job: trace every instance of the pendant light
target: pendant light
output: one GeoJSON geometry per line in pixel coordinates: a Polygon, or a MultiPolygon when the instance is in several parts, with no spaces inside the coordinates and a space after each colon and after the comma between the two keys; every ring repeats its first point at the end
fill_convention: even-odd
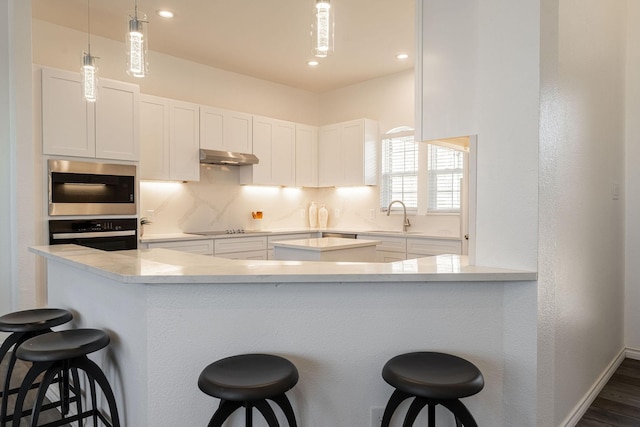
{"type": "Polygon", "coordinates": [[[313,52],[316,57],[326,57],[329,53],[333,51],[334,36],[333,31],[334,27],[333,10],[330,3],[330,0],[316,0],[315,9],[315,20],[312,29],[313,52]]]}
{"type": "Polygon", "coordinates": [[[98,68],[97,70],[96,61],[97,57],[91,55],[90,34],[90,7],[89,0],[87,0],[88,44],[87,52],[83,52],[82,65],[81,74],[82,72],[82,90],[84,99],[89,102],[95,102],[97,98],[98,68]]]}
{"type": "Polygon", "coordinates": [[[133,14],[128,14],[128,19],[127,34],[126,38],[127,42],[127,73],[135,77],[144,77],[148,74],[147,51],[148,39],[146,25],[148,23],[146,14],[137,10],[137,0],[135,0],[135,8],[133,14]]]}

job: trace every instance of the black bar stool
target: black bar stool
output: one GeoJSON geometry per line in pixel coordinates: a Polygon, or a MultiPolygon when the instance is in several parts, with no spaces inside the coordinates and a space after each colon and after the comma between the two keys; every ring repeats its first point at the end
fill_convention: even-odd
{"type": "Polygon", "coordinates": [[[11,389],[11,380],[16,362],[16,356],[15,349],[19,347],[23,342],[31,338],[51,331],[51,328],[69,322],[73,317],[72,313],[66,310],[54,308],[41,308],[39,309],[24,310],[6,314],[0,317],[0,331],[11,333],[9,337],[5,340],[0,348],[0,363],[3,362],[5,357],[12,348],[14,349],[9,358],[7,365],[7,369],[3,384],[2,392],[0,394],[2,401],[0,408],[0,426],[4,427],[6,422],[11,421],[14,415],[8,413],[8,399],[10,395],[18,393],[18,388],[11,389]]]}
{"type": "MultiPolygon", "coordinates": [[[[73,329],[56,332],[50,332],[27,340],[16,350],[16,355],[19,359],[32,362],[32,366],[27,373],[19,390],[14,413],[21,413],[27,393],[38,376],[44,373],[38,390],[32,413],[31,426],[37,426],[46,392],[56,376],[61,379],[61,397],[62,403],[60,419],[43,425],[53,427],[78,421],[92,417],[94,425],[98,426],[98,419],[108,427],[119,427],[120,423],[114,395],[106,377],[102,370],[86,356],[109,345],[110,339],[106,332],[96,329],[73,329]],[[77,373],[78,369],[85,372],[90,388],[91,407],[86,412],[82,410],[82,394],[77,373]],[[107,420],[97,407],[96,384],[100,387],[109,407],[111,421],[107,420]],[[69,402],[76,400],[77,414],[69,417],[69,402]],[[70,373],[73,377],[73,385],[69,377],[70,373]]],[[[14,416],[13,427],[20,427],[20,419],[14,416]]]]}
{"type": "Polygon", "coordinates": [[[225,420],[237,409],[244,406],[246,415],[245,426],[252,427],[252,412],[253,406],[262,414],[270,427],[280,427],[274,412],[268,403],[267,399],[276,403],[284,413],[290,427],[297,427],[294,412],[285,392],[291,389],[297,382],[299,377],[296,367],[288,360],[278,356],[266,354],[247,354],[229,357],[219,360],[207,366],[199,376],[198,385],[203,392],[211,396],[221,399],[220,404],[209,422],[208,427],[221,427],[225,420]]]}
{"type": "Polygon", "coordinates": [[[412,426],[421,410],[428,405],[428,427],[435,427],[435,408],[439,403],[451,411],[455,417],[457,427],[477,427],[477,423],[466,407],[459,399],[473,395],[481,391],[484,386],[484,379],[479,369],[472,363],[459,357],[448,354],[432,352],[415,352],[399,355],[389,360],[385,365],[382,371],[382,376],[386,382],[396,389],[390,398],[385,409],[381,427],[388,427],[393,414],[399,405],[407,398],[414,398],[407,412],[404,422],[403,427],[408,427],[412,426]]]}

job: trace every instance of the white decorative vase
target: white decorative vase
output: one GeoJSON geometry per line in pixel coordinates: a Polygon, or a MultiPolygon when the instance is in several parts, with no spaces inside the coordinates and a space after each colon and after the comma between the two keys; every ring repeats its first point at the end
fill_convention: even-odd
{"type": "Polygon", "coordinates": [[[318,224],[320,229],[325,229],[327,228],[328,220],[328,211],[325,206],[326,205],[322,204],[318,211],[318,224]]]}
{"type": "Polygon", "coordinates": [[[309,214],[309,227],[313,229],[317,227],[318,217],[318,210],[316,205],[315,202],[311,202],[309,209],[308,216],[309,214]]]}

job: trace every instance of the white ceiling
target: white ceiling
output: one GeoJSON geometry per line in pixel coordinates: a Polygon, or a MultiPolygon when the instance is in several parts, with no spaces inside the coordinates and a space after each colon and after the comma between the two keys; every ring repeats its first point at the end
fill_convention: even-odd
{"type": "MultiPolygon", "coordinates": [[[[315,92],[322,92],[412,68],[414,52],[414,0],[331,0],[335,13],[335,53],[321,60],[319,67],[311,68],[305,63],[312,58],[310,33],[315,0],[138,0],[138,10],[146,12],[149,18],[149,49],[215,67],[315,92]],[[172,21],[156,16],[155,10],[168,7],[177,15],[172,21]],[[407,52],[410,56],[408,60],[400,61],[394,57],[398,52],[407,52]]],[[[124,40],[127,13],[133,9],[135,0],[90,0],[91,14],[91,33],[116,40],[124,40]]],[[[32,0],[33,17],[86,32],[87,28],[87,0],[32,0]]]]}

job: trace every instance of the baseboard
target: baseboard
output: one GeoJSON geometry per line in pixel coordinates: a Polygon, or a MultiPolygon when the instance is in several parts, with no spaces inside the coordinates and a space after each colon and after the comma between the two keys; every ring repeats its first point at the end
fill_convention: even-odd
{"type": "MultiPolygon", "coordinates": [[[[565,427],[574,427],[584,415],[593,402],[620,365],[627,355],[628,349],[623,348],[591,387],[580,402],[575,406],[573,410],[561,425],[565,427]]],[[[640,357],[640,351],[636,354],[640,357]]]]}
{"type": "Polygon", "coordinates": [[[640,360],[640,349],[635,349],[627,348],[625,352],[626,357],[632,359],[636,360],[640,360]]]}

